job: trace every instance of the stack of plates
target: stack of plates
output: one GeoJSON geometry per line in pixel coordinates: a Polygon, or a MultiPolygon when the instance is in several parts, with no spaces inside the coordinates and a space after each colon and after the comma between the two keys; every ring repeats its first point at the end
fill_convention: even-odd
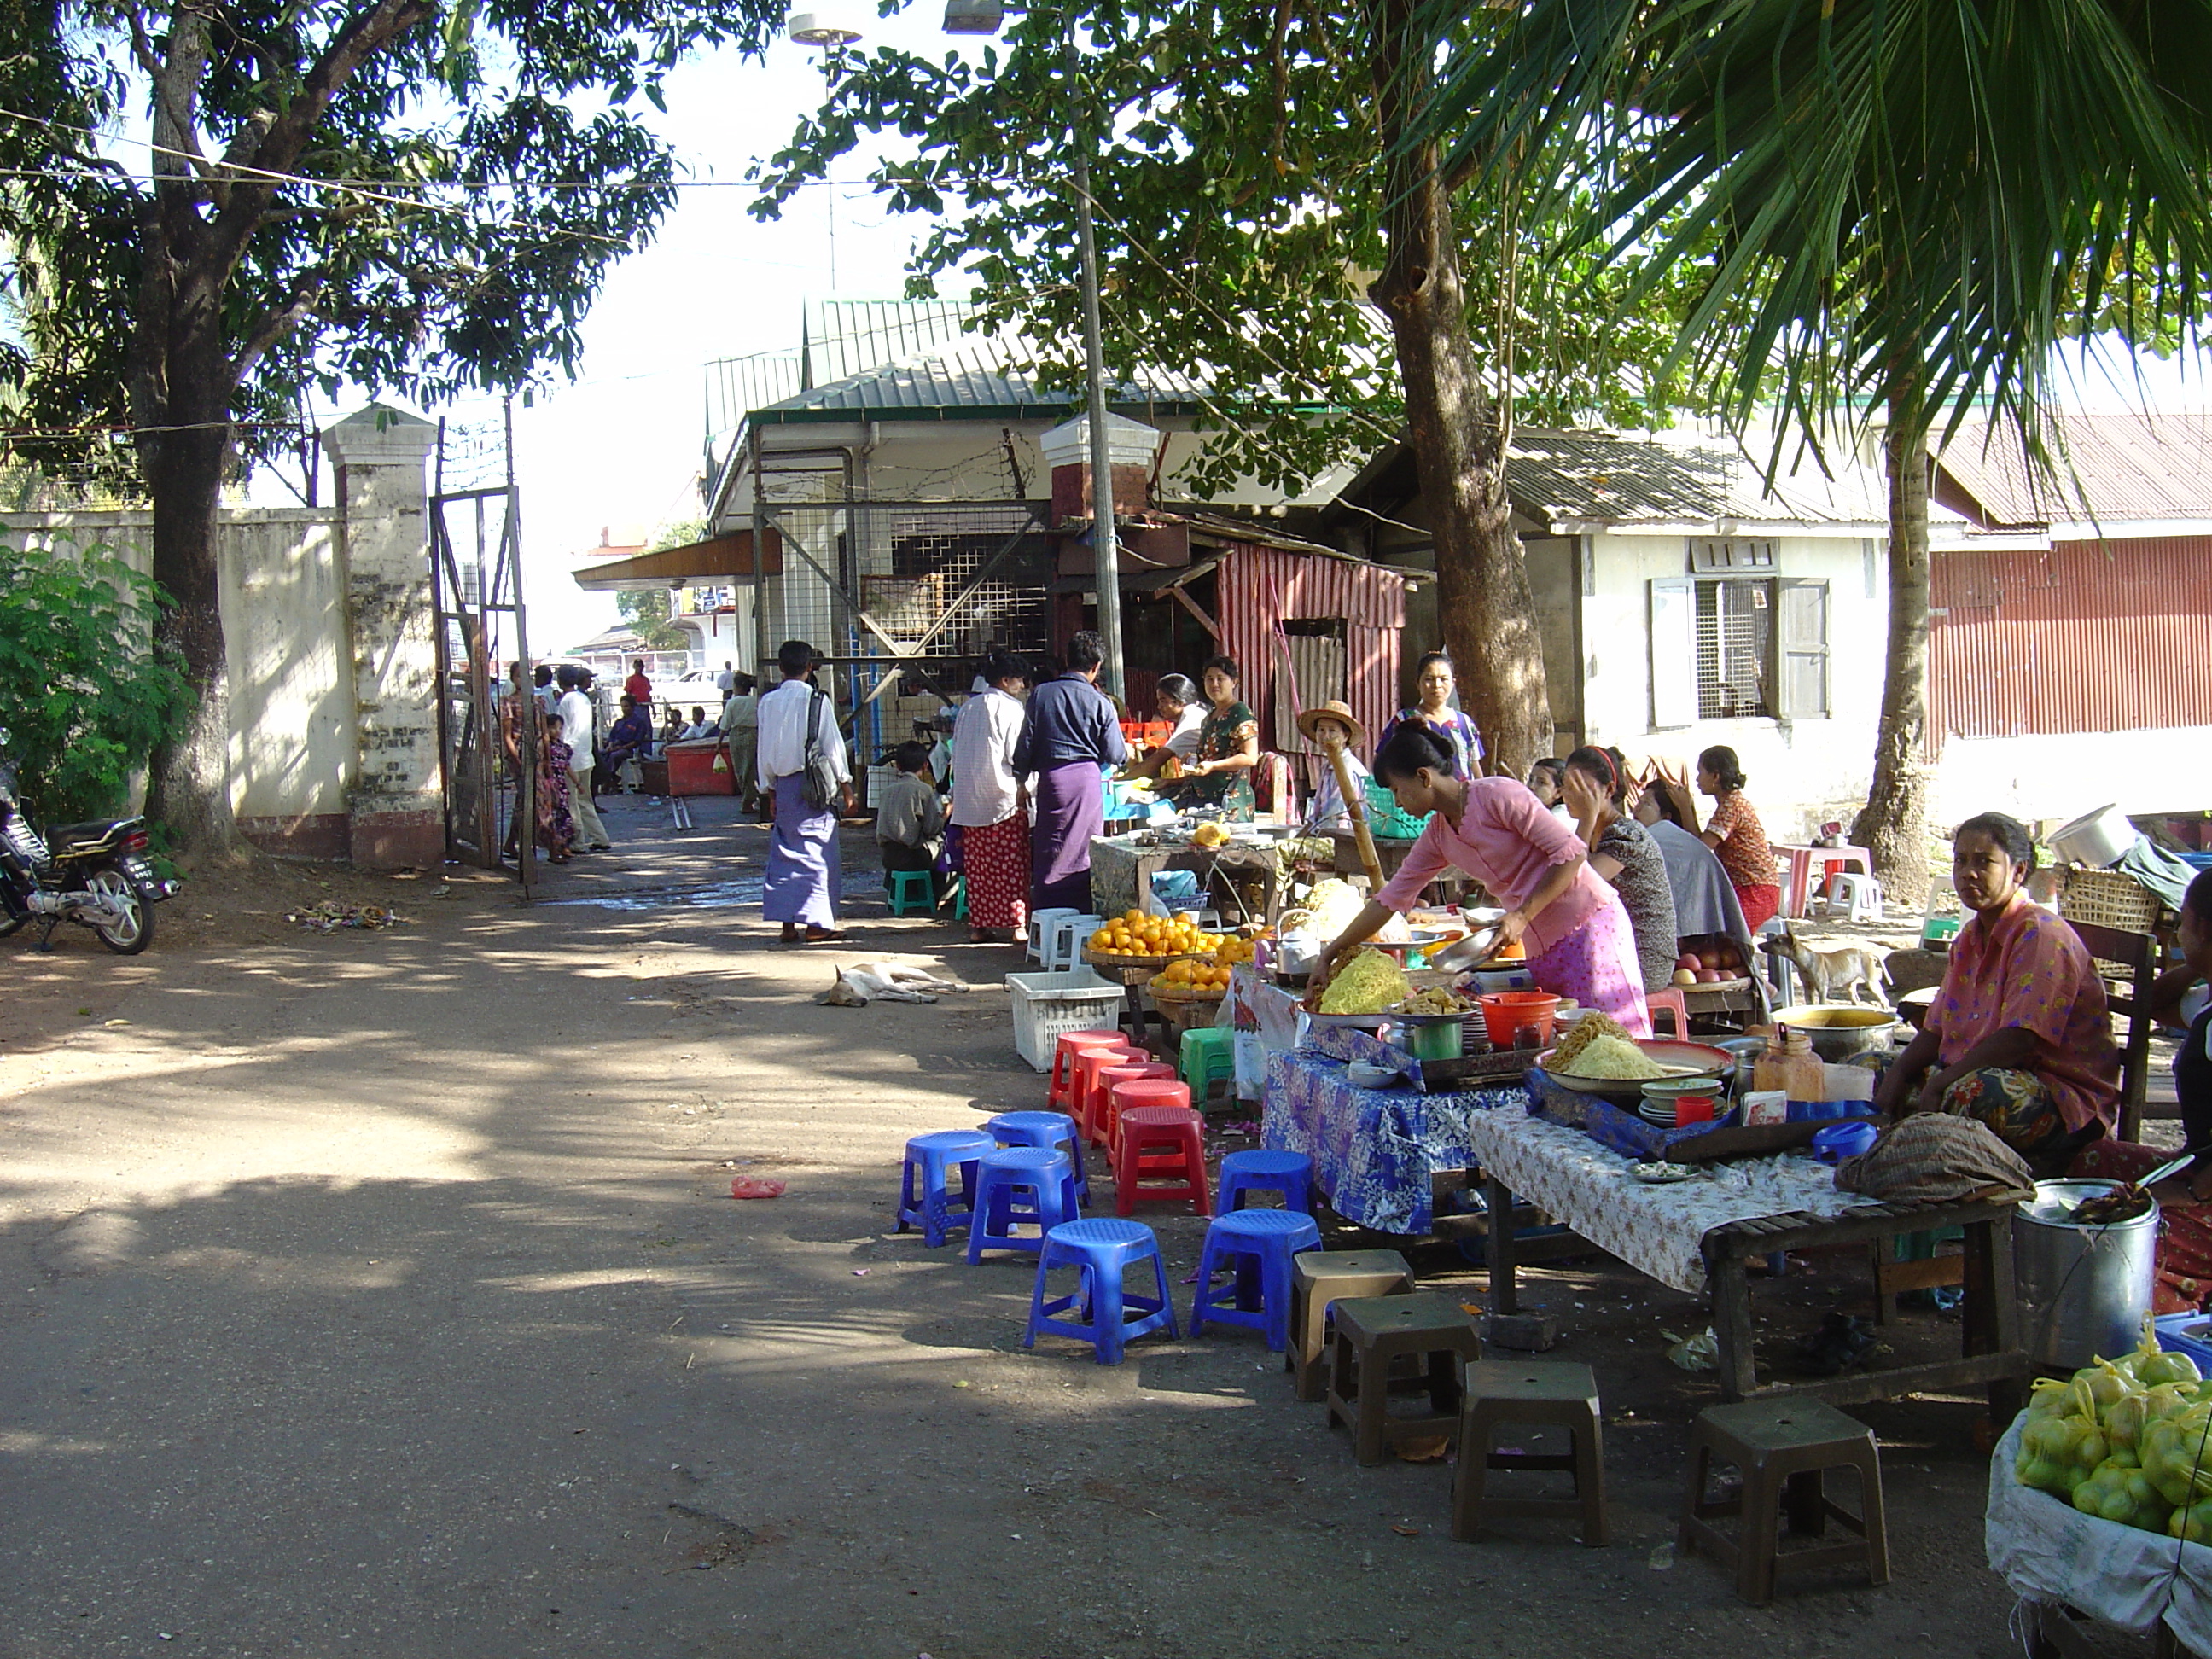
{"type": "Polygon", "coordinates": [[[1647,1098],[1638,1102],[1638,1113],[1646,1121],[1661,1127],[1670,1128],[1675,1126],[1676,1109],[1673,1101],[1656,1102],[1647,1098]]]}

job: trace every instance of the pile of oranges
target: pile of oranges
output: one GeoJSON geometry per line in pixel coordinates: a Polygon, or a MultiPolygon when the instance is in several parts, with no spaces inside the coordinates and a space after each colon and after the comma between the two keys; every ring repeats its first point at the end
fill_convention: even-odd
{"type": "Polygon", "coordinates": [[[1202,963],[1187,958],[1171,962],[1153,983],[1171,993],[1218,997],[1225,992],[1231,982],[1231,968],[1226,964],[1202,963]]]}
{"type": "Polygon", "coordinates": [[[1214,951],[1213,961],[1216,966],[1226,969],[1251,962],[1255,957],[1255,941],[1231,934],[1221,939],[1214,951]]]}
{"type": "Polygon", "coordinates": [[[1092,950],[1109,955],[1152,957],[1212,952],[1219,939],[1197,927],[1191,913],[1182,913],[1171,918],[1149,915],[1133,909],[1109,921],[1090,939],[1092,950]]]}

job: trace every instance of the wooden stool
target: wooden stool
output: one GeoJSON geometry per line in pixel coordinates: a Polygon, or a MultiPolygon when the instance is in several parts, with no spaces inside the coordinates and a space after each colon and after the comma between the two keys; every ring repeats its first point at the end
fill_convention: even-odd
{"type": "Polygon", "coordinates": [[[1864,1563],[1873,1585],[1888,1583],[1889,1571],[1877,1446],[1871,1430],[1822,1401],[1802,1398],[1781,1398],[1709,1407],[1698,1416],[1692,1435],[1692,1477],[1679,1529],[1678,1547],[1686,1553],[1700,1547],[1724,1566],[1735,1569],[1737,1595],[1752,1605],[1765,1605],[1772,1600],[1778,1569],[1864,1563]],[[1859,1471],[1862,1513],[1855,1516],[1824,1495],[1821,1472],[1845,1465],[1859,1471]],[[1781,1553],[1778,1528],[1785,1514],[1792,1534],[1819,1537],[1832,1518],[1857,1536],[1852,1541],[1781,1553]],[[1733,1498],[1708,1502],[1708,1478],[1714,1462],[1734,1465],[1742,1473],[1741,1492],[1733,1498]],[[1707,1522],[1724,1515],[1741,1516],[1740,1534],[1733,1540],[1707,1522]]]}
{"type": "Polygon", "coordinates": [[[1402,1254],[1391,1250],[1303,1253],[1293,1261],[1289,1343],[1285,1351],[1285,1368],[1292,1372],[1297,1399],[1320,1401],[1326,1393],[1326,1359],[1333,1305],[1344,1297],[1370,1298],[1413,1293],[1413,1276],[1402,1254]]]}
{"type": "Polygon", "coordinates": [[[1453,1537],[1464,1541],[1478,1538],[1486,1522],[1503,1518],[1579,1518],[1583,1544],[1597,1547],[1607,1542],[1600,1405],[1593,1372],[1582,1364],[1535,1360],[1522,1362],[1489,1362],[1466,1366],[1462,1380],[1466,1396],[1453,1492],[1453,1537]],[[1490,1470],[1565,1471],[1573,1476],[1573,1495],[1568,1498],[1496,1497],[1487,1492],[1486,1473],[1490,1470]],[[1561,1427],[1571,1437],[1567,1454],[1498,1451],[1498,1431],[1508,1425],[1561,1427]]]}
{"type": "Polygon", "coordinates": [[[1365,1467],[1382,1463],[1389,1448],[1411,1438],[1455,1437],[1462,1390],[1457,1371],[1483,1358],[1476,1319],[1451,1295],[1419,1293],[1368,1298],[1339,1298],[1331,1308],[1334,1326],[1330,1346],[1327,1403],[1331,1425],[1340,1420],[1352,1430],[1358,1462],[1365,1467]],[[1402,1356],[1424,1359],[1430,1411],[1418,1416],[1394,1417],[1389,1411],[1390,1364],[1402,1356]]]}

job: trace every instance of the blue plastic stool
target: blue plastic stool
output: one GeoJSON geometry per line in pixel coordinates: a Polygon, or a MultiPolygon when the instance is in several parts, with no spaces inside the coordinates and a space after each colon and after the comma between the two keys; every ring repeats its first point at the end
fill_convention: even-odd
{"type": "Polygon", "coordinates": [[[1200,1259],[1190,1328],[1195,1337],[1209,1320],[1261,1330],[1270,1350],[1279,1353],[1286,1347],[1291,1299],[1291,1260],[1298,1251],[1321,1249],[1319,1227],[1310,1216],[1290,1210],[1255,1209],[1218,1215],[1208,1229],[1200,1259]],[[1214,1279],[1224,1269],[1232,1275],[1218,1288],[1214,1279]]]}
{"type": "Polygon", "coordinates": [[[1173,1340],[1179,1332],[1161,1255],[1151,1227],[1126,1219],[1098,1218],[1070,1222],[1049,1231],[1040,1255],[1031,1309],[1022,1346],[1030,1349],[1039,1334],[1048,1332],[1092,1343],[1099,1364],[1121,1364],[1127,1340],[1163,1329],[1173,1340]],[[1153,1266],[1157,1296],[1140,1296],[1125,1288],[1127,1270],[1148,1258],[1153,1266]],[[1055,1267],[1076,1267],[1079,1281],[1072,1295],[1048,1298],[1048,1274],[1055,1267]],[[1073,1309],[1077,1317],[1060,1317],[1073,1309]]]}
{"type": "Polygon", "coordinates": [[[971,1225],[975,1207],[976,1158],[997,1148],[994,1137],[979,1129],[937,1132],[910,1139],[906,1145],[896,1231],[902,1232],[911,1224],[922,1227],[925,1244],[932,1249],[944,1244],[948,1228],[971,1225]],[[959,1206],[956,1212],[949,1188],[949,1171],[957,1164],[961,1173],[959,1206]]]}
{"type": "Polygon", "coordinates": [[[1224,1215],[1241,1207],[1242,1194],[1248,1191],[1277,1191],[1282,1194],[1284,1210],[1310,1213],[1310,1191],[1312,1175],[1311,1159],[1305,1155],[1285,1152],[1255,1150],[1229,1153],[1221,1158],[1216,1198],[1216,1211],[1224,1215]]]}
{"type": "Polygon", "coordinates": [[[1079,1217],[1074,1180],[1067,1154],[1058,1148],[995,1147],[978,1157],[967,1255],[970,1265],[977,1264],[987,1248],[1040,1253],[1045,1234],[1079,1217]],[[1018,1236],[1012,1230],[1021,1225],[1036,1225],[1036,1236],[1018,1236]]]}
{"type": "Polygon", "coordinates": [[[1090,1197],[1087,1174],[1081,1157],[1080,1144],[1074,1120],[1062,1112],[1030,1110],[1003,1113],[987,1120],[982,1127],[994,1136],[1000,1146],[1064,1149],[1073,1166],[1078,1205],[1087,1207],[1090,1197]]]}
{"type": "Polygon", "coordinates": [[[933,871],[898,870],[885,872],[887,908],[892,916],[902,916],[911,914],[933,914],[936,905],[933,871]]]}

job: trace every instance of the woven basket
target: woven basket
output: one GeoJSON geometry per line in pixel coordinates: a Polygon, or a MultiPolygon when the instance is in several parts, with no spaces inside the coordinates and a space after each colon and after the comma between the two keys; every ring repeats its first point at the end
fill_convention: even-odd
{"type": "Polygon", "coordinates": [[[2078,868],[2069,872],[2060,902],[2060,914],[2069,921],[2144,934],[2156,933],[2166,913],[2159,898],[2130,876],[2114,871],[2078,868]]]}
{"type": "Polygon", "coordinates": [[[1148,983],[1146,991],[1174,1042],[1179,1046],[1182,1035],[1188,1030],[1213,1026],[1226,992],[1214,991],[1201,994],[1162,987],[1148,983]]]}

